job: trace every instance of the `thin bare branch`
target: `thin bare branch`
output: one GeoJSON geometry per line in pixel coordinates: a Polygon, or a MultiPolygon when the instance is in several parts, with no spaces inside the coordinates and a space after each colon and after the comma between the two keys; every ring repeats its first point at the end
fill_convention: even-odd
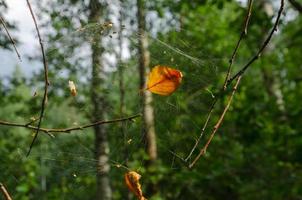
{"type": "Polygon", "coordinates": [[[215,134],[221,125],[224,119],[224,117],[230,106],[234,95],[240,82],[241,78],[245,72],[252,63],[259,58],[261,54],[271,40],[272,37],[274,33],[277,29],[281,16],[282,12],[284,8],[284,0],[280,0],[280,6],[276,20],[273,26],[273,28],[261,46],[257,53],[240,71],[230,79],[227,82],[226,87],[227,87],[231,84],[233,80],[237,79],[231,95],[223,111],[214,127],[208,140],[205,145],[200,151],[198,155],[195,158],[192,163],[189,164],[189,168],[192,168],[200,158],[200,157],[204,155],[215,134]]]}
{"type": "Polygon", "coordinates": [[[16,53],[19,60],[22,61],[21,56],[18,51],[18,48],[17,50],[16,44],[14,40],[11,36],[6,25],[6,23],[4,19],[0,16],[0,19],[1,23],[3,26],[7,34],[7,35],[9,38],[11,42],[16,53]]]}
{"type": "Polygon", "coordinates": [[[255,56],[240,70],[231,78],[227,81],[227,85],[228,85],[234,80],[238,77],[242,75],[251,65],[254,62],[259,58],[264,50],[267,46],[271,39],[275,31],[277,31],[277,28],[284,8],[284,0],[281,0],[280,3],[280,7],[278,11],[277,17],[273,27],[271,31],[264,42],[263,43],[255,56]]]}
{"type": "Polygon", "coordinates": [[[48,66],[46,58],[43,44],[38,26],[29,0],[27,0],[27,4],[31,15],[33,20],[38,37],[40,45],[42,55],[44,70],[44,92],[43,99],[41,104],[41,108],[40,115],[36,132],[32,141],[30,145],[29,150],[27,154],[28,157],[30,153],[35,141],[37,138],[44,114],[47,98],[49,82],[48,77],[48,66]]]}
{"type": "Polygon", "coordinates": [[[172,155],[180,160],[185,163],[187,163],[187,161],[180,156],[174,152],[170,150],[169,151],[172,155]]]}
{"type": "Polygon", "coordinates": [[[132,120],[141,116],[141,114],[137,114],[128,117],[115,119],[111,120],[102,120],[94,122],[89,124],[77,126],[76,127],[60,128],[46,128],[38,127],[40,128],[27,124],[29,123],[26,124],[11,122],[4,121],[0,120],[0,125],[10,126],[15,127],[21,127],[33,130],[38,130],[47,133],[47,134],[52,133],[69,133],[73,131],[80,130],[81,130],[95,126],[106,124],[114,123],[132,120]]]}
{"type": "Polygon", "coordinates": [[[207,127],[208,123],[209,122],[213,112],[215,106],[218,100],[218,98],[215,98],[213,102],[207,115],[207,117],[200,134],[194,145],[189,154],[184,160],[186,162],[190,159],[193,153],[197,147],[200,142],[201,139],[207,127]]]}
{"type": "Polygon", "coordinates": [[[247,31],[250,19],[253,4],[253,0],[249,0],[248,3],[247,13],[245,19],[244,23],[243,28],[238,41],[235,47],[230,60],[229,61],[229,65],[226,77],[225,78],[224,87],[223,85],[224,90],[226,89],[227,85],[227,81],[228,81],[230,77],[233,64],[234,60],[240,45],[243,38],[247,35],[247,31]]]}
{"type": "Polygon", "coordinates": [[[2,183],[0,183],[0,187],[1,193],[2,193],[5,200],[12,200],[12,198],[5,187],[2,183]]]}
{"type": "MultiPolygon", "coordinates": [[[[234,50],[230,59],[229,64],[228,70],[226,75],[224,84],[220,91],[220,94],[224,94],[222,93],[225,92],[227,88],[227,82],[230,76],[234,60],[241,42],[245,35],[246,36],[247,35],[247,31],[249,23],[252,10],[253,2],[253,0],[249,0],[248,2],[248,6],[247,11],[243,25],[243,28],[241,33],[234,50]]],[[[188,155],[184,160],[187,162],[189,160],[196,149],[206,129],[211,117],[216,104],[218,101],[218,97],[216,97],[213,101],[213,102],[208,113],[207,117],[200,134],[193,147],[188,155]]]]}
{"type": "Polygon", "coordinates": [[[197,155],[193,161],[189,166],[189,168],[192,168],[202,155],[204,155],[215,134],[221,125],[224,119],[225,115],[229,109],[230,106],[233,99],[233,97],[235,93],[240,82],[242,76],[240,76],[238,77],[232,92],[224,109],[213,129],[209,138],[205,145],[200,151],[198,155],[197,155]]]}

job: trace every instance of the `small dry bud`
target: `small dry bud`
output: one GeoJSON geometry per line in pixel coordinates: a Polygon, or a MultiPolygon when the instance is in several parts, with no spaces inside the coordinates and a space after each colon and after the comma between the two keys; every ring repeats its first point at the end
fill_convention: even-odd
{"type": "Polygon", "coordinates": [[[69,88],[72,95],[72,96],[76,96],[77,94],[76,87],[73,81],[69,81],[69,88]]]}
{"type": "Polygon", "coordinates": [[[129,144],[131,144],[132,140],[133,139],[130,139],[126,142],[129,144]]]}

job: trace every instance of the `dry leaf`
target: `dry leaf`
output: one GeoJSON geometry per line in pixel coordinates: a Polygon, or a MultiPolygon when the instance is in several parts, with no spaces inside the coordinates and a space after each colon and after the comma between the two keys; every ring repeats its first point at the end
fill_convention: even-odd
{"type": "Polygon", "coordinates": [[[76,87],[73,81],[69,81],[69,88],[72,95],[72,96],[76,96],[77,94],[76,87]]]}
{"type": "Polygon", "coordinates": [[[136,196],[138,200],[147,200],[143,195],[140,183],[139,182],[140,177],[141,179],[141,175],[134,171],[130,171],[126,173],[124,179],[125,177],[125,182],[130,191],[136,196]]]}
{"type": "Polygon", "coordinates": [[[165,96],[171,95],[179,86],[182,80],[182,74],[179,70],[167,67],[168,66],[162,66],[158,65],[153,68],[150,73],[148,78],[147,87],[146,89],[153,93],[165,96]]]}

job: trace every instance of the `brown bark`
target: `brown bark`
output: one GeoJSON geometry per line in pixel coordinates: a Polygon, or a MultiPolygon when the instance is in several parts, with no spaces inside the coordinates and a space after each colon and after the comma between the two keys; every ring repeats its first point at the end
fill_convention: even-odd
{"type": "MultiPolygon", "coordinates": [[[[95,140],[95,157],[97,161],[96,194],[96,200],[108,200],[112,199],[112,193],[110,184],[109,173],[110,169],[109,160],[109,145],[106,131],[104,126],[94,126],[95,140]]],[[[101,56],[104,51],[101,44],[101,35],[95,35],[94,41],[91,45],[92,57],[92,69],[91,92],[91,99],[93,107],[92,116],[92,120],[95,121],[98,119],[103,119],[105,112],[105,98],[102,91],[102,86],[104,82],[103,78],[104,76],[104,71],[101,60],[101,56]]],[[[99,22],[104,8],[102,4],[97,0],[91,0],[89,6],[90,13],[89,18],[89,23],[95,23],[99,22]]]]}
{"type": "MultiPolygon", "coordinates": [[[[148,40],[146,32],[145,12],[144,7],[144,0],[137,0],[137,10],[138,8],[137,16],[138,20],[139,40],[139,63],[140,89],[146,88],[146,82],[145,78],[146,74],[148,74],[150,70],[149,66],[150,62],[150,54],[148,48],[148,40]]],[[[149,156],[150,162],[154,162],[157,158],[157,153],[156,136],[154,124],[154,111],[152,105],[152,95],[148,90],[143,90],[142,94],[143,114],[143,129],[146,142],[146,151],[149,156]]]]}
{"type": "Polygon", "coordinates": [[[12,200],[11,196],[10,195],[5,187],[1,182],[0,184],[0,190],[5,200],[12,200]]]}

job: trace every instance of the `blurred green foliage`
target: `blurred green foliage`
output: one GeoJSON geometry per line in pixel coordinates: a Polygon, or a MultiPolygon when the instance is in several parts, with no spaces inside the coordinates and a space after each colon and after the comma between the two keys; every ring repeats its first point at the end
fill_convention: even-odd
{"type": "MultiPolygon", "coordinates": [[[[155,117],[159,158],[155,166],[150,169],[145,169],[143,163],[148,159],[144,153],[144,142],[140,133],[141,119],[120,124],[111,124],[106,126],[110,138],[111,158],[111,182],[115,199],[126,199],[128,192],[124,184],[123,174],[126,170],[115,165],[125,165],[141,174],[143,187],[149,183],[156,183],[158,192],[148,199],[158,200],[163,199],[247,199],[302,200],[302,138],[301,134],[302,106],[300,101],[302,97],[301,71],[302,37],[301,14],[296,13],[292,8],[287,7],[277,33],[259,61],[254,63],[243,79],[221,128],[216,135],[206,154],[192,170],[187,169],[185,164],[173,155],[171,151],[183,157],[188,154],[200,132],[212,100],[211,92],[215,94],[222,85],[230,57],[241,31],[246,8],[236,1],[168,1],[149,1],[146,9],[156,14],[157,18],[149,20],[151,64],[167,64],[178,68],[184,72],[184,82],[177,92],[169,97],[154,96],[155,117]],[[120,132],[121,125],[126,127],[126,139],[120,132]],[[185,56],[190,54],[196,61],[185,56]],[[166,18],[167,12],[171,18],[166,18]],[[176,51],[180,49],[183,55],[176,51]],[[159,26],[156,22],[163,22],[159,26]]],[[[40,132],[38,142],[29,158],[24,157],[32,137],[32,132],[22,128],[0,126],[0,181],[4,183],[15,199],[93,199],[95,191],[95,166],[92,130],[88,129],[67,134],[58,134],[54,139],[40,132]]],[[[43,127],[65,127],[88,123],[91,109],[89,102],[89,54],[82,54],[79,49],[88,47],[84,44],[91,33],[83,37],[75,31],[79,26],[86,24],[87,18],[84,2],[74,1],[54,1],[39,5],[43,14],[49,16],[51,20],[43,19],[45,23],[44,32],[50,28],[53,32],[45,35],[47,43],[51,85],[43,127]],[[75,99],[70,96],[67,86],[68,80],[75,80],[79,94],[75,99]],[[65,6],[75,8],[68,10],[65,6]],[[83,15],[77,15],[81,10],[83,15]]],[[[24,123],[29,122],[31,117],[37,117],[42,93],[42,74],[38,74],[29,80],[17,68],[7,84],[0,82],[0,119],[24,123]],[[35,90],[38,95],[33,97],[35,90]]],[[[126,98],[126,115],[135,114],[141,111],[139,103],[136,41],[137,37],[133,23],[136,17],[131,7],[132,1],[125,1],[124,6],[126,28],[123,36],[130,41],[130,58],[117,67],[124,67],[126,98]]],[[[261,1],[256,1],[247,38],[242,42],[233,70],[239,70],[257,50],[272,25],[273,17],[267,14],[261,1]]],[[[108,119],[120,117],[118,76],[116,66],[109,65],[105,92],[108,96],[106,109],[108,119]]],[[[199,147],[204,144],[213,125],[218,118],[227,100],[224,96],[216,108],[208,130],[199,147]]],[[[115,42],[103,46],[107,52],[116,52],[115,42]]],[[[266,2],[275,8],[276,1],[266,2]]]]}

